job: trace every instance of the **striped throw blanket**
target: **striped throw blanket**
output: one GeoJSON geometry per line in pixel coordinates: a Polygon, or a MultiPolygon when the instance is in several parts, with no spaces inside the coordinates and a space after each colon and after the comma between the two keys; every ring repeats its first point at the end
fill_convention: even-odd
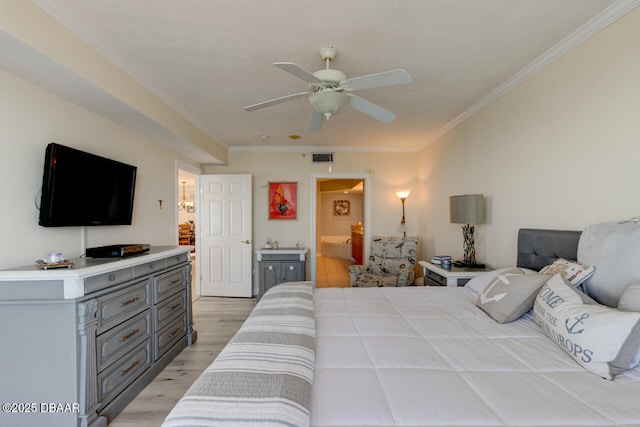
{"type": "Polygon", "coordinates": [[[290,282],[273,287],[266,292],[243,325],[214,361],[194,383],[165,419],[163,427],[207,426],[309,426],[309,409],[315,357],[315,327],[312,282],[290,282]]]}

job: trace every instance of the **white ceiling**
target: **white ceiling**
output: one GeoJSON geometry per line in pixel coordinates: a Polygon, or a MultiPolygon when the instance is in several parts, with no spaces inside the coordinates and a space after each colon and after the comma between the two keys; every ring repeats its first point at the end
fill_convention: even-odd
{"type": "Polygon", "coordinates": [[[595,32],[612,9],[634,0],[184,0],[33,0],[37,4],[210,135],[233,149],[243,150],[251,146],[345,147],[410,150],[423,146],[509,88],[571,47],[571,40],[588,37],[590,27],[595,32]],[[358,95],[397,113],[398,119],[386,125],[346,106],[318,132],[307,133],[306,128],[312,108],[304,98],[251,112],[242,110],[246,105],[306,90],[307,83],[271,65],[276,61],[291,61],[312,72],[324,68],[318,50],[327,44],[336,47],[338,54],[331,66],[345,72],[348,78],[399,68],[405,69],[414,80],[407,85],[358,91],[358,95]],[[302,135],[298,140],[289,139],[290,134],[302,135]]]}

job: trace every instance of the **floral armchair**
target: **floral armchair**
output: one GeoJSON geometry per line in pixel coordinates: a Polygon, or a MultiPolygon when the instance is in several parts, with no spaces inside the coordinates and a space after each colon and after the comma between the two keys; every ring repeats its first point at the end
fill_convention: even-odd
{"type": "Polygon", "coordinates": [[[391,287],[413,285],[415,277],[415,269],[418,241],[418,237],[389,237],[373,236],[368,265],[353,265],[349,266],[350,283],[352,287],[391,287]]]}

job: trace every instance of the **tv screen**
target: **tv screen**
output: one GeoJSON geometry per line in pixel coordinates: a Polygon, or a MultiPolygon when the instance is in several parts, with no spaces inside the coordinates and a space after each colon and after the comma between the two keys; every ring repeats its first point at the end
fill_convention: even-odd
{"type": "Polygon", "coordinates": [[[46,148],[39,220],[39,225],[47,227],[70,226],[131,225],[137,167],[126,164],[51,142],[46,148]]]}

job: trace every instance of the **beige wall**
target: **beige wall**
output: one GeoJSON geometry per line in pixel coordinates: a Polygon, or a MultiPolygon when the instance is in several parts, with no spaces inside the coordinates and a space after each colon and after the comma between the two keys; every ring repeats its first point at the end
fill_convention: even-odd
{"type": "MultiPolygon", "coordinates": [[[[86,243],[88,247],[119,243],[148,243],[154,245],[176,245],[175,167],[180,155],[115,124],[0,70],[0,145],[2,152],[0,159],[0,198],[2,202],[0,213],[0,235],[3,243],[0,249],[0,269],[30,264],[50,252],[61,252],[68,258],[80,256],[83,252],[83,229],[79,227],[45,228],[38,225],[38,211],[35,205],[39,201],[43,170],[45,148],[48,143],[55,142],[135,165],[138,169],[132,226],[86,227],[86,243]],[[163,209],[159,208],[159,199],[163,199],[163,209]]],[[[83,195],[77,194],[78,204],[82,203],[83,195]]]]}
{"type": "Polygon", "coordinates": [[[545,69],[419,153],[420,227],[425,257],[443,253],[462,257],[462,238],[460,226],[448,223],[448,197],[457,194],[484,193],[489,206],[487,223],[476,227],[477,258],[495,267],[515,264],[517,230],[522,227],[565,229],[582,229],[591,223],[616,220],[640,215],[640,169],[638,165],[640,155],[640,10],[635,10],[545,69]]]}
{"type": "MultiPolygon", "coordinates": [[[[0,31],[7,34],[2,37],[15,38],[15,45],[20,44],[25,58],[38,58],[39,63],[55,61],[57,73],[63,69],[72,73],[80,85],[90,84],[101,93],[113,98],[118,106],[113,108],[131,108],[150,121],[146,125],[154,129],[155,139],[161,135],[166,144],[183,149],[197,147],[197,151],[218,160],[221,164],[227,161],[227,148],[203,132],[183,116],[90,46],[68,30],[59,22],[31,1],[0,0],[0,31]]],[[[64,88],[65,82],[57,81],[58,86],[53,89],[69,93],[74,92],[64,88]]],[[[61,76],[52,74],[43,79],[48,82],[61,76]]],[[[88,102],[89,108],[96,108],[101,102],[94,103],[88,102]]],[[[34,70],[33,74],[37,76],[43,70],[34,70]]]]}
{"type": "Polygon", "coordinates": [[[363,194],[359,193],[351,194],[347,194],[336,192],[326,192],[321,194],[319,210],[317,217],[318,230],[321,235],[334,236],[351,236],[351,226],[364,221],[363,198],[363,194]],[[338,200],[345,200],[350,202],[350,210],[349,215],[334,215],[334,202],[338,200]]]}
{"type": "MultiPolygon", "coordinates": [[[[231,151],[229,166],[210,166],[205,168],[206,173],[247,173],[253,176],[253,231],[254,249],[262,248],[267,238],[276,239],[281,247],[292,247],[301,239],[307,247],[315,248],[315,243],[313,239],[311,203],[312,187],[316,184],[313,175],[322,174],[361,173],[370,175],[371,189],[371,234],[401,235],[400,221],[402,214],[401,204],[394,192],[404,188],[416,188],[417,161],[414,153],[395,153],[385,152],[371,153],[349,152],[334,152],[334,163],[311,163],[311,152],[278,151],[274,152],[231,151]],[[298,219],[294,221],[284,221],[268,220],[267,201],[267,183],[276,181],[289,181],[298,182],[298,219]]],[[[407,232],[414,235],[418,233],[418,207],[417,200],[411,196],[406,201],[407,232]]]]}

